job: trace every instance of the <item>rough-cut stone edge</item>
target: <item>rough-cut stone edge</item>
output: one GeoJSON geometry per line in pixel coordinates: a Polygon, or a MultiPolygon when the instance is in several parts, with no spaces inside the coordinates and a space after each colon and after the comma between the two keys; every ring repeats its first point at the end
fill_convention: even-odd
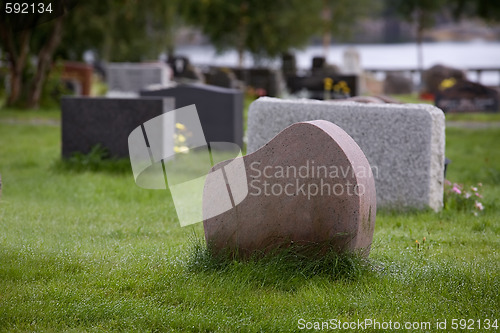
{"type": "MultiPolygon", "coordinates": [[[[254,112],[253,110],[258,109],[260,104],[269,103],[283,104],[284,106],[294,104],[304,104],[304,106],[317,105],[327,106],[330,105],[333,107],[338,106],[355,107],[378,109],[399,109],[417,110],[427,113],[431,119],[431,127],[430,131],[431,139],[431,152],[429,168],[430,172],[430,180],[428,196],[425,205],[436,211],[442,210],[443,204],[444,162],[445,148],[445,129],[444,114],[442,110],[432,105],[426,104],[369,104],[350,101],[324,101],[305,99],[282,99],[270,97],[261,97],[249,105],[248,122],[247,130],[256,125],[251,125],[254,112]]],[[[252,151],[248,151],[251,153],[261,148],[259,146],[252,151]]],[[[417,206],[414,208],[423,208],[417,206]]]]}
{"type": "Polygon", "coordinates": [[[425,105],[432,118],[431,147],[430,185],[429,198],[429,206],[435,211],[441,210],[443,206],[444,167],[445,155],[445,118],[442,110],[432,105],[425,105]]]}

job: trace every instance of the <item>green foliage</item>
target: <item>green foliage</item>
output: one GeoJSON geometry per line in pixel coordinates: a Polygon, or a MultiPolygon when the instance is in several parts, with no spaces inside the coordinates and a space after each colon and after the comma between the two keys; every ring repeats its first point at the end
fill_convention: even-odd
{"type": "Polygon", "coordinates": [[[409,21],[415,20],[420,27],[427,28],[434,24],[434,14],[439,10],[443,9],[443,5],[445,0],[389,0],[391,4],[396,10],[400,14],[409,21]]]}
{"type": "Polygon", "coordinates": [[[184,2],[183,12],[188,22],[201,28],[219,50],[231,48],[248,51],[258,57],[268,56],[273,57],[294,47],[300,47],[305,45],[312,34],[318,31],[321,26],[320,14],[321,6],[321,1],[311,1],[293,0],[289,1],[245,0],[209,0],[203,1],[189,0],[184,2]]]}
{"type": "Polygon", "coordinates": [[[145,0],[140,1],[132,0],[112,0],[108,1],[83,1],[68,14],[62,42],[59,51],[59,56],[69,59],[80,59],[84,51],[90,49],[95,51],[101,59],[108,61],[142,61],[156,59],[159,53],[166,50],[173,50],[173,28],[179,24],[178,8],[178,0],[161,1],[145,0]]]}
{"type": "Polygon", "coordinates": [[[475,130],[447,128],[446,154],[453,160],[448,171],[449,178],[468,183],[482,182],[486,210],[478,216],[451,210],[440,212],[378,213],[370,262],[327,259],[325,264],[316,260],[308,261],[288,252],[258,260],[223,260],[212,257],[203,244],[203,226],[199,224],[185,228],[179,227],[170,192],[140,189],[134,183],[132,173],[92,171],[78,172],[54,169],[54,161],[60,159],[60,127],[30,125],[33,116],[48,117],[44,114],[12,112],[4,115],[0,113],[0,169],[3,182],[3,192],[0,201],[0,327],[2,331],[91,332],[129,331],[182,332],[297,332],[297,322],[301,317],[308,321],[336,319],[350,321],[372,318],[382,321],[432,321],[456,318],[493,319],[500,317],[500,271],[499,206],[495,204],[500,194],[500,186],[492,183],[483,168],[499,165],[497,146],[500,129],[475,130]],[[16,124],[4,123],[13,114],[19,114],[16,124]],[[415,239],[422,244],[417,250],[415,239]]]}
{"type": "Polygon", "coordinates": [[[129,159],[121,159],[111,158],[108,151],[105,148],[98,144],[99,145],[93,146],[88,154],[75,153],[68,159],[57,160],[53,166],[56,171],[63,171],[86,172],[86,171],[95,172],[125,173],[130,172],[131,168],[129,159]]]}

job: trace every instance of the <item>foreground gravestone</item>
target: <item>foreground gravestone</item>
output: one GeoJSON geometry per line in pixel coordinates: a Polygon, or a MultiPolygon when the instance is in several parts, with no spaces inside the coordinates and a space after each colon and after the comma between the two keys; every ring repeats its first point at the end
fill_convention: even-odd
{"type": "MultiPolygon", "coordinates": [[[[376,211],[376,198],[374,181],[369,163],[360,148],[348,134],[337,126],[327,121],[319,120],[292,125],[284,130],[258,151],[242,157],[248,184],[248,196],[234,208],[214,217],[204,219],[204,227],[207,244],[216,252],[228,252],[246,257],[256,252],[267,252],[276,248],[294,245],[316,246],[320,249],[333,248],[338,252],[357,251],[368,256],[373,235],[376,211]]],[[[240,170],[232,170],[226,161],[214,166],[211,172],[225,171],[229,186],[213,177],[207,177],[203,198],[203,216],[212,216],[211,211],[219,207],[220,195],[235,182],[231,174],[241,174],[240,170]]]]}
{"type": "Polygon", "coordinates": [[[151,96],[174,97],[177,109],[193,104],[197,105],[196,106],[198,113],[207,142],[232,142],[238,144],[241,148],[243,144],[243,93],[238,90],[206,85],[195,84],[189,85],[181,85],[170,88],[154,90],[147,90],[141,91],[141,96],[151,96]]]}
{"type": "Polygon", "coordinates": [[[307,100],[283,100],[264,97],[252,103],[249,109],[247,134],[248,138],[247,152],[251,153],[260,148],[283,129],[296,122],[320,119],[328,120],[344,129],[356,142],[364,152],[373,169],[377,191],[378,206],[392,209],[419,208],[430,207],[435,210],[441,210],[443,203],[444,145],[444,113],[432,105],[404,104],[368,104],[352,102],[331,102],[307,100]]]}
{"type": "Polygon", "coordinates": [[[174,99],[170,98],[127,98],[123,99],[115,98],[87,98],[65,97],[61,99],[62,117],[62,156],[67,159],[75,153],[88,154],[94,146],[99,145],[106,149],[112,157],[125,158],[129,157],[128,138],[130,132],[147,121],[175,108],[174,99]]]}
{"type": "Polygon", "coordinates": [[[169,83],[170,69],[167,64],[159,63],[111,63],[107,65],[107,77],[108,91],[112,94],[115,92],[137,93],[141,90],[149,86],[154,85],[166,86],[169,83]]]}
{"type": "Polygon", "coordinates": [[[484,112],[482,111],[496,112],[500,112],[500,94],[495,90],[480,84],[468,81],[459,81],[447,89],[441,90],[435,95],[435,105],[440,108],[445,112],[455,113],[464,112],[484,112]]]}

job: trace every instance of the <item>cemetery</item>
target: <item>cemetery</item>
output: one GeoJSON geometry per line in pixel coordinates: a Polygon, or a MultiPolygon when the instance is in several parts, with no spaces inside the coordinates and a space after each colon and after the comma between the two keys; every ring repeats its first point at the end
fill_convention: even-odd
{"type": "MultiPolygon", "coordinates": [[[[259,13],[257,3],[231,7],[225,2],[186,2],[183,11],[173,3],[131,2],[107,18],[84,16],[100,7],[91,3],[57,5],[54,12],[23,19],[7,15],[8,5],[0,5],[0,79],[5,83],[0,90],[0,332],[98,332],[121,331],[190,332],[400,331],[431,332],[466,331],[497,332],[500,324],[500,156],[500,84],[469,75],[469,71],[500,73],[491,65],[455,66],[446,54],[439,63],[405,69],[367,66],[363,43],[345,44],[340,52],[322,29],[337,21],[336,2],[296,3],[299,9],[268,2],[259,13]],[[220,52],[208,64],[199,61],[201,54],[174,52],[172,44],[200,38],[196,47],[214,46],[220,52]],[[306,62],[297,45],[288,40],[309,42],[306,62]],[[17,78],[23,63],[22,46],[26,38],[25,55],[31,62],[17,78]],[[108,35],[99,37],[100,25],[113,26],[108,35]],[[180,28],[170,24],[173,13],[180,16],[180,28]],[[222,21],[236,25],[219,29],[214,16],[222,21]],[[21,36],[14,44],[5,42],[4,37],[21,36]],[[233,52],[233,62],[227,62],[227,47],[233,52]],[[244,61],[246,52],[254,57],[251,64],[244,61]],[[158,38],[172,29],[177,35],[158,38]],[[280,13],[279,25],[271,19],[280,13]],[[235,33],[221,37],[213,33],[235,33]]],[[[386,13],[381,20],[390,27],[398,20],[386,13]]],[[[101,8],[119,9],[113,0],[101,8]]],[[[351,6],[370,6],[356,1],[351,6]]]]}

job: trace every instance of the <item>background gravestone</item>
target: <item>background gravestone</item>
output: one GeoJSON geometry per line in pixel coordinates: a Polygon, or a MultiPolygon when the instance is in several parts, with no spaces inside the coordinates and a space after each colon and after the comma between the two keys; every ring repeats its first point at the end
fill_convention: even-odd
{"type": "Polygon", "coordinates": [[[111,63],[107,65],[107,78],[108,90],[111,92],[126,92],[137,93],[141,90],[151,85],[158,85],[165,86],[169,83],[170,69],[167,64],[161,63],[111,63]]]}
{"type": "Polygon", "coordinates": [[[247,152],[252,153],[264,145],[282,130],[293,123],[321,119],[328,120],[344,129],[362,149],[374,171],[377,190],[377,202],[379,206],[399,209],[412,207],[417,208],[430,207],[435,210],[441,210],[443,203],[444,147],[444,113],[434,106],[422,104],[370,104],[351,102],[334,102],[307,100],[285,100],[263,97],[252,103],[249,109],[247,134],[248,138],[247,152]]]}
{"type": "Polygon", "coordinates": [[[424,91],[428,93],[435,94],[440,91],[440,85],[443,80],[452,78],[456,80],[466,80],[465,72],[459,69],[442,65],[435,65],[425,71],[422,78],[424,87],[423,86],[424,91]]]}
{"type": "Polygon", "coordinates": [[[128,136],[135,128],[147,121],[168,111],[175,109],[174,98],[91,98],[65,97],[61,99],[62,117],[62,156],[67,159],[77,152],[85,154],[89,153],[93,147],[99,144],[110,152],[110,156],[121,158],[129,158],[128,136]]]}
{"type": "Polygon", "coordinates": [[[468,81],[459,81],[451,87],[436,93],[435,100],[435,105],[440,108],[445,112],[455,113],[460,112],[479,112],[484,111],[499,112],[500,104],[500,97],[498,91],[492,89],[480,84],[468,81]]]}
{"type": "Polygon", "coordinates": [[[81,89],[77,95],[90,96],[91,94],[92,77],[93,73],[93,67],[85,63],[73,62],[64,62],[63,66],[63,70],[61,76],[61,80],[68,82],[77,81],[81,89]]]}
{"type": "Polygon", "coordinates": [[[150,96],[175,97],[176,108],[184,107],[195,103],[207,142],[232,142],[238,144],[241,148],[243,145],[243,93],[238,90],[206,85],[190,84],[192,85],[180,85],[170,88],[155,90],[147,90],[141,91],[141,96],[150,96]]]}

